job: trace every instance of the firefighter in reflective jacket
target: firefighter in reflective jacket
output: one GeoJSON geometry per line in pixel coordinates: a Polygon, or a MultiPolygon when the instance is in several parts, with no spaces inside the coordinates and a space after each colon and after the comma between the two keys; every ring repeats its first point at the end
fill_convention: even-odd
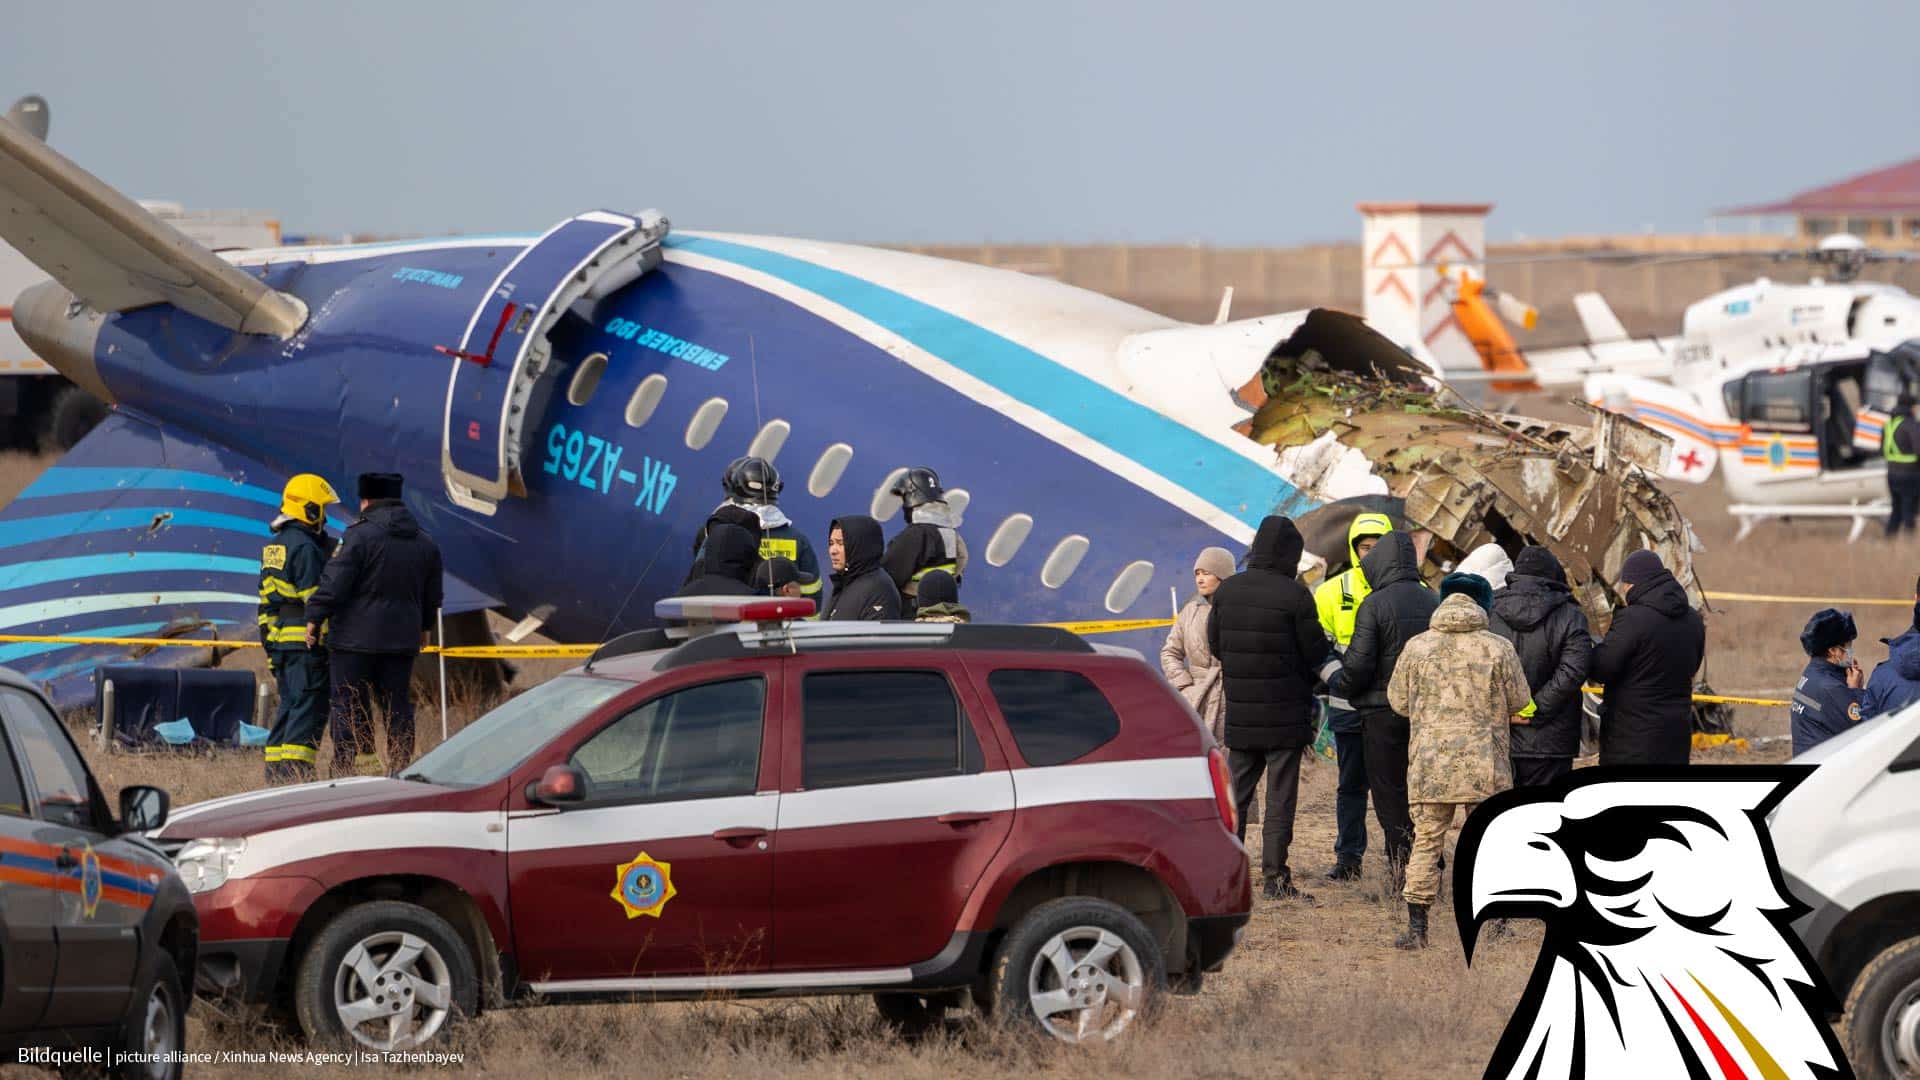
{"type": "Polygon", "coordinates": [[[968,560],[967,547],[958,532],[962,517],[952,507],[936,473],[928,467],[909,468],[889,490],[901,500],[909,525],[888,543],[881,564],[902,596],[902,618],[912,619],[917,609],[918,584],[923,577],[936,570],[945,572],[961,585],[968,560]]]}
{"type": "Polygon", "coordinates": [[[262,640],[279,693],[279,703],[265,749],[265,774],[268,784],[316,780],[316,749],[328,717],[329,665],[324,645],[307,646],[305,602],[314,594],[335,542],[325,531],[326,507],[340,500],[325,479],[309,473],[291,477],[284,489],[281,513],[272,523],[273,534],[261,557],[259,622],[262,640]]]}

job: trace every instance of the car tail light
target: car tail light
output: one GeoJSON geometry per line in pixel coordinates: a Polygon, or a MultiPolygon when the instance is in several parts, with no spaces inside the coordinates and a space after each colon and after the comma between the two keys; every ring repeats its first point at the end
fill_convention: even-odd
{"type": "Polygon", "coordinates": [[[1226,754],[1216,745],[1208,751],[1209,769],[1213,785],[1218,813],[1224,828],[1231,833],[1238,833],[1237,819],[1226,754]]]}

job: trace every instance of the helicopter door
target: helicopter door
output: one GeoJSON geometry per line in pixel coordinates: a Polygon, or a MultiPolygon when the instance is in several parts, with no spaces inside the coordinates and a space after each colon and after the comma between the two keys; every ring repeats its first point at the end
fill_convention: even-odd
{"type": "Polygon", "coordinates": [[[1741,417],[1751,432],[1743,449],[1743,460],[1750,464],[1764,464],[1783,478],[1797,466],[1817,465],[1815,458],[1813,380],[1811,369],[1799,368],[1784,371],[1749,374],[1742,381],[1741,417]]]}
{"type": "Polygon", "coordinates": [[[1859,419],[1867,398],[1868,364],[1865,360],[1816,368],[1814,409],[1821,467],[1827,471],[1858,468],[1880,458],[1877,443],[1869,450],[1856,441],[1859,419]]]}
{"type": "Polygon", "coordinates": [[[472,316],[458,347],[440,349],[454,358],[446,399],[442,465],[447,492],[457,505],[490,515],[509,494],[525,494],[520,468],[533,420],[544,409],[551,352],[548,336],[564,312],[577,303],[597,301],[658,265],[669,222],[655,210],[631,215],[596,210],[561,222],[522,252],[503,271],[472,316]]]}

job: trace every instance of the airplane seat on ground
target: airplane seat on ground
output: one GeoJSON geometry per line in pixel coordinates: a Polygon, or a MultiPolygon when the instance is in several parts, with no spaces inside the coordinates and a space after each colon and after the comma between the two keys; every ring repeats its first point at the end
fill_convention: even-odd
{"type": "Polygon", "coordinates": [[[96,680],[96,718],[102,732],[120,749],[149,750],[171,745],[204,744],[239,747],[254,715],[256,682],[253,672],[231,670],[154,668],[132,665],[116,665],[99,668],[96,680]]]}

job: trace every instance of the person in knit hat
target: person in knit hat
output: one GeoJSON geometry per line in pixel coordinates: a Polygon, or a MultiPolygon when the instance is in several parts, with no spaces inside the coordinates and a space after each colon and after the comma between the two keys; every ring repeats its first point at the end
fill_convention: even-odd
{"type": "Polygon", "coordinates": [[[1493,587],[1487,579],[1476,573],[1456,571],[1443,577],[1440,585],[1439,594],[1442,601],[1453,594],[1464,594],[1474,601],[1484,613],[1491,612],[1493,587]]]}
{"type": "Polygon", "coordinates": [[[1200,552],[1193,567],[1196,594],[1178,613],[1160,654],[1163,671],[1170,682],[1195,709],[1217,742],[1224,744],[1225,703],[1220,668],[1207,644],[1206,627],[1211,611],[1211,599],[1221,582],[1235,574],[1235,560],[1225,548],[1207,547],[1200,552]]]}
{"type": "Polygon", "coordinates": [[[1701,615],[1691,607],[1684,588],[1653,551],[1636,550],[1623,561],[1618,582],[1627,602],[1615,615],[1609,633],[1592,652],[1590,678],[1603,687],[1599,763],[1603,766],[1621,764],[1683,765],[1689,762],[1692,730],[1691,703],[1693,683],[1705,654],[1705,627],[1701,615]]]}
{"type": "Polygon", "coordinates": [[[1469,816],[1475,805],[1512,786],[1509,751],[1510,726],[1527,722],[1520,716],[1530,696],[1519,658],[1509,641],[1487,629],[1492,588],[1478,575],[1454,573],[1442,579],[1440,605],[1433,611],[1429,629],[1407,642],[1388,682],[1387,697],[1395,712],[1408,718],[1410,735],[1406,788],[1414,834],[1402,894],[1408,909],[1408,929],[1394,943],[1405,950],[1427,946],[1428,912],[1438,896],[1445,838],[1455,819],[1469,816]]]}

